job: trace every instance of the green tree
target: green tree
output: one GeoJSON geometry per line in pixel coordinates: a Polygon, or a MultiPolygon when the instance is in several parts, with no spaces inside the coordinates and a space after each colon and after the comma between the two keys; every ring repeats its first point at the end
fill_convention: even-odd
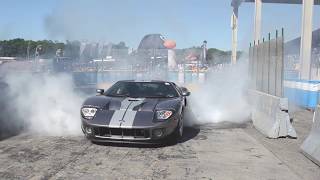
{"type": "Polygon", "coordinates": [[[40,53],[40,57],[43,58],[54,58],[57,50],[60,49],[64,50],[65,54],[65,56],[69,57],[73,59],[79,59],[80,43],[79,41],[71,41],[73,42],[68,41],[65,43],[49,40],[44,40],[38,41],[26,40],[19,38],[16,39],[0,41],[0,56],[11,57],[19,57],[22,59],[26,59],[29,51],[29,56],[30,58],[34,58],[37,45],[42,45],[42,49],[40,53]]]}

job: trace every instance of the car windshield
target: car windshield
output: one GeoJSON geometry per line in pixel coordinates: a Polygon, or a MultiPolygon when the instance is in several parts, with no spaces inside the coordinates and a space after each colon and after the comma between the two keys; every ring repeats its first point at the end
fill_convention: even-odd
{"type": "Polygon", "coordinates": [[[178,97],[178,94],[174,87],[169,83],[165,82],[118,82],[115,84],[110,88],[108,90],[105,94],[107,96],[125,97],[142,98],[169,98],[178,97]]]}

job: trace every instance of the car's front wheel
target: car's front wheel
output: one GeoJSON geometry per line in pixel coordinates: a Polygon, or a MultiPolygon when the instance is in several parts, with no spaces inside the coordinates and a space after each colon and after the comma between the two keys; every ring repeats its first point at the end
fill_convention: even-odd
{"type": "Polygon", "coordinates": [[[174,132],[173,131],[173,136],[172,138],[173,142],[177,143],[182,138],[184,129],[183,120],[183,114],[181,114],[180,117],[178,124],[174,132]]]}

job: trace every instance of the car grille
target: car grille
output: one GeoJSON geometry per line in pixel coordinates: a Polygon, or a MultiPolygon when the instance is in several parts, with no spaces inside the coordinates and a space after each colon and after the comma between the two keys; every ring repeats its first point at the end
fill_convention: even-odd
{"type": "Polygon", "coordinates": [[[94,127],[93,130],[95,136],[98,137],[103,137],[108,138],[108,137],[112,138],[114,137],[131,138],[135,138],[140,139],[138,138],[146,139],[150,138],[150,133],[148,129],[132,129],[116,128],[98,127],[94,127]]]}

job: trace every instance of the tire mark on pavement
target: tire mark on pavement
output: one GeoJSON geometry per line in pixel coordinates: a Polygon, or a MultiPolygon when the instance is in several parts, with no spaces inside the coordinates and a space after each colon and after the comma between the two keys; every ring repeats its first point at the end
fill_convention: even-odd
{"type": "MultiPolygon", "coordinates": [[[[160,160],[159,158],[154,158],[153,162],[146,168],[141,172],[140,177],[148,177],[148,170],[151,170],[152,172],[152,178],[153,180],[153,176],[155,169],[152,169],[152,167],[157,167],[156,164],[158,164],[160,160]]],[[[168,149],[164,148],[161,148],[160,155],[165,153],[169,150],[168,149]]],[[[152,157],[154,157],[153,155],[152,157]]]]}
{"type": "MultiPolygon", "coordinates": [[[[242,129],[242,131],[248,135],[260,144],[268,151],[280,162],[279,165],[282,164],[280,165],[285,165],[290,171],[298,177],[302,179],[304,179],[304,177],[300,177],[302,176],[298,173],[290,166],[284,161],[282,160],[280,156],[269,147],[272,143],[269,142],[265,140],[261,140],[264,142],[261,142],[258,137],[253,136],[252,132],[248,132],[251,130],[251,131],[255,131],[255,129],[242,129]],[[269,146],[268,145],[266,144],[269,144],[269,146]]],[[[258,157],[260,156],[256,156],[255,157],[259,158],[262,156],[258,157]]],[[[260,133],[259,135],[261,136],[260,133]]],[[[264,136],[263,138],[265,138],[264,136]]]]}
{"type": "Polygon", "coordinates": [[[111,170],[110,174],[111,178],[114,173],[116,169],[117,171],[118,168],[121,164],[123,160],[127,157],[128,157],[128,156],[130,153],[128,150],[119,160],[114,166],[111,170]]]}
{"type": "Polygon", "coordinates": [[[57,175],[57,174],[63,170],[70,164],[76,162],[79,158],[81,156],[85,153],[90,146],[92,146],[92,143],[89,141],[87,141],[87,145],[82,151],[74,153],[71,153],[75,156],[72,158],[71,156],[70,160],[57,169],[56,169],[52,172],[50,174],[46,175],[42,178],[40,179],[50,179],[57,175]]]}

